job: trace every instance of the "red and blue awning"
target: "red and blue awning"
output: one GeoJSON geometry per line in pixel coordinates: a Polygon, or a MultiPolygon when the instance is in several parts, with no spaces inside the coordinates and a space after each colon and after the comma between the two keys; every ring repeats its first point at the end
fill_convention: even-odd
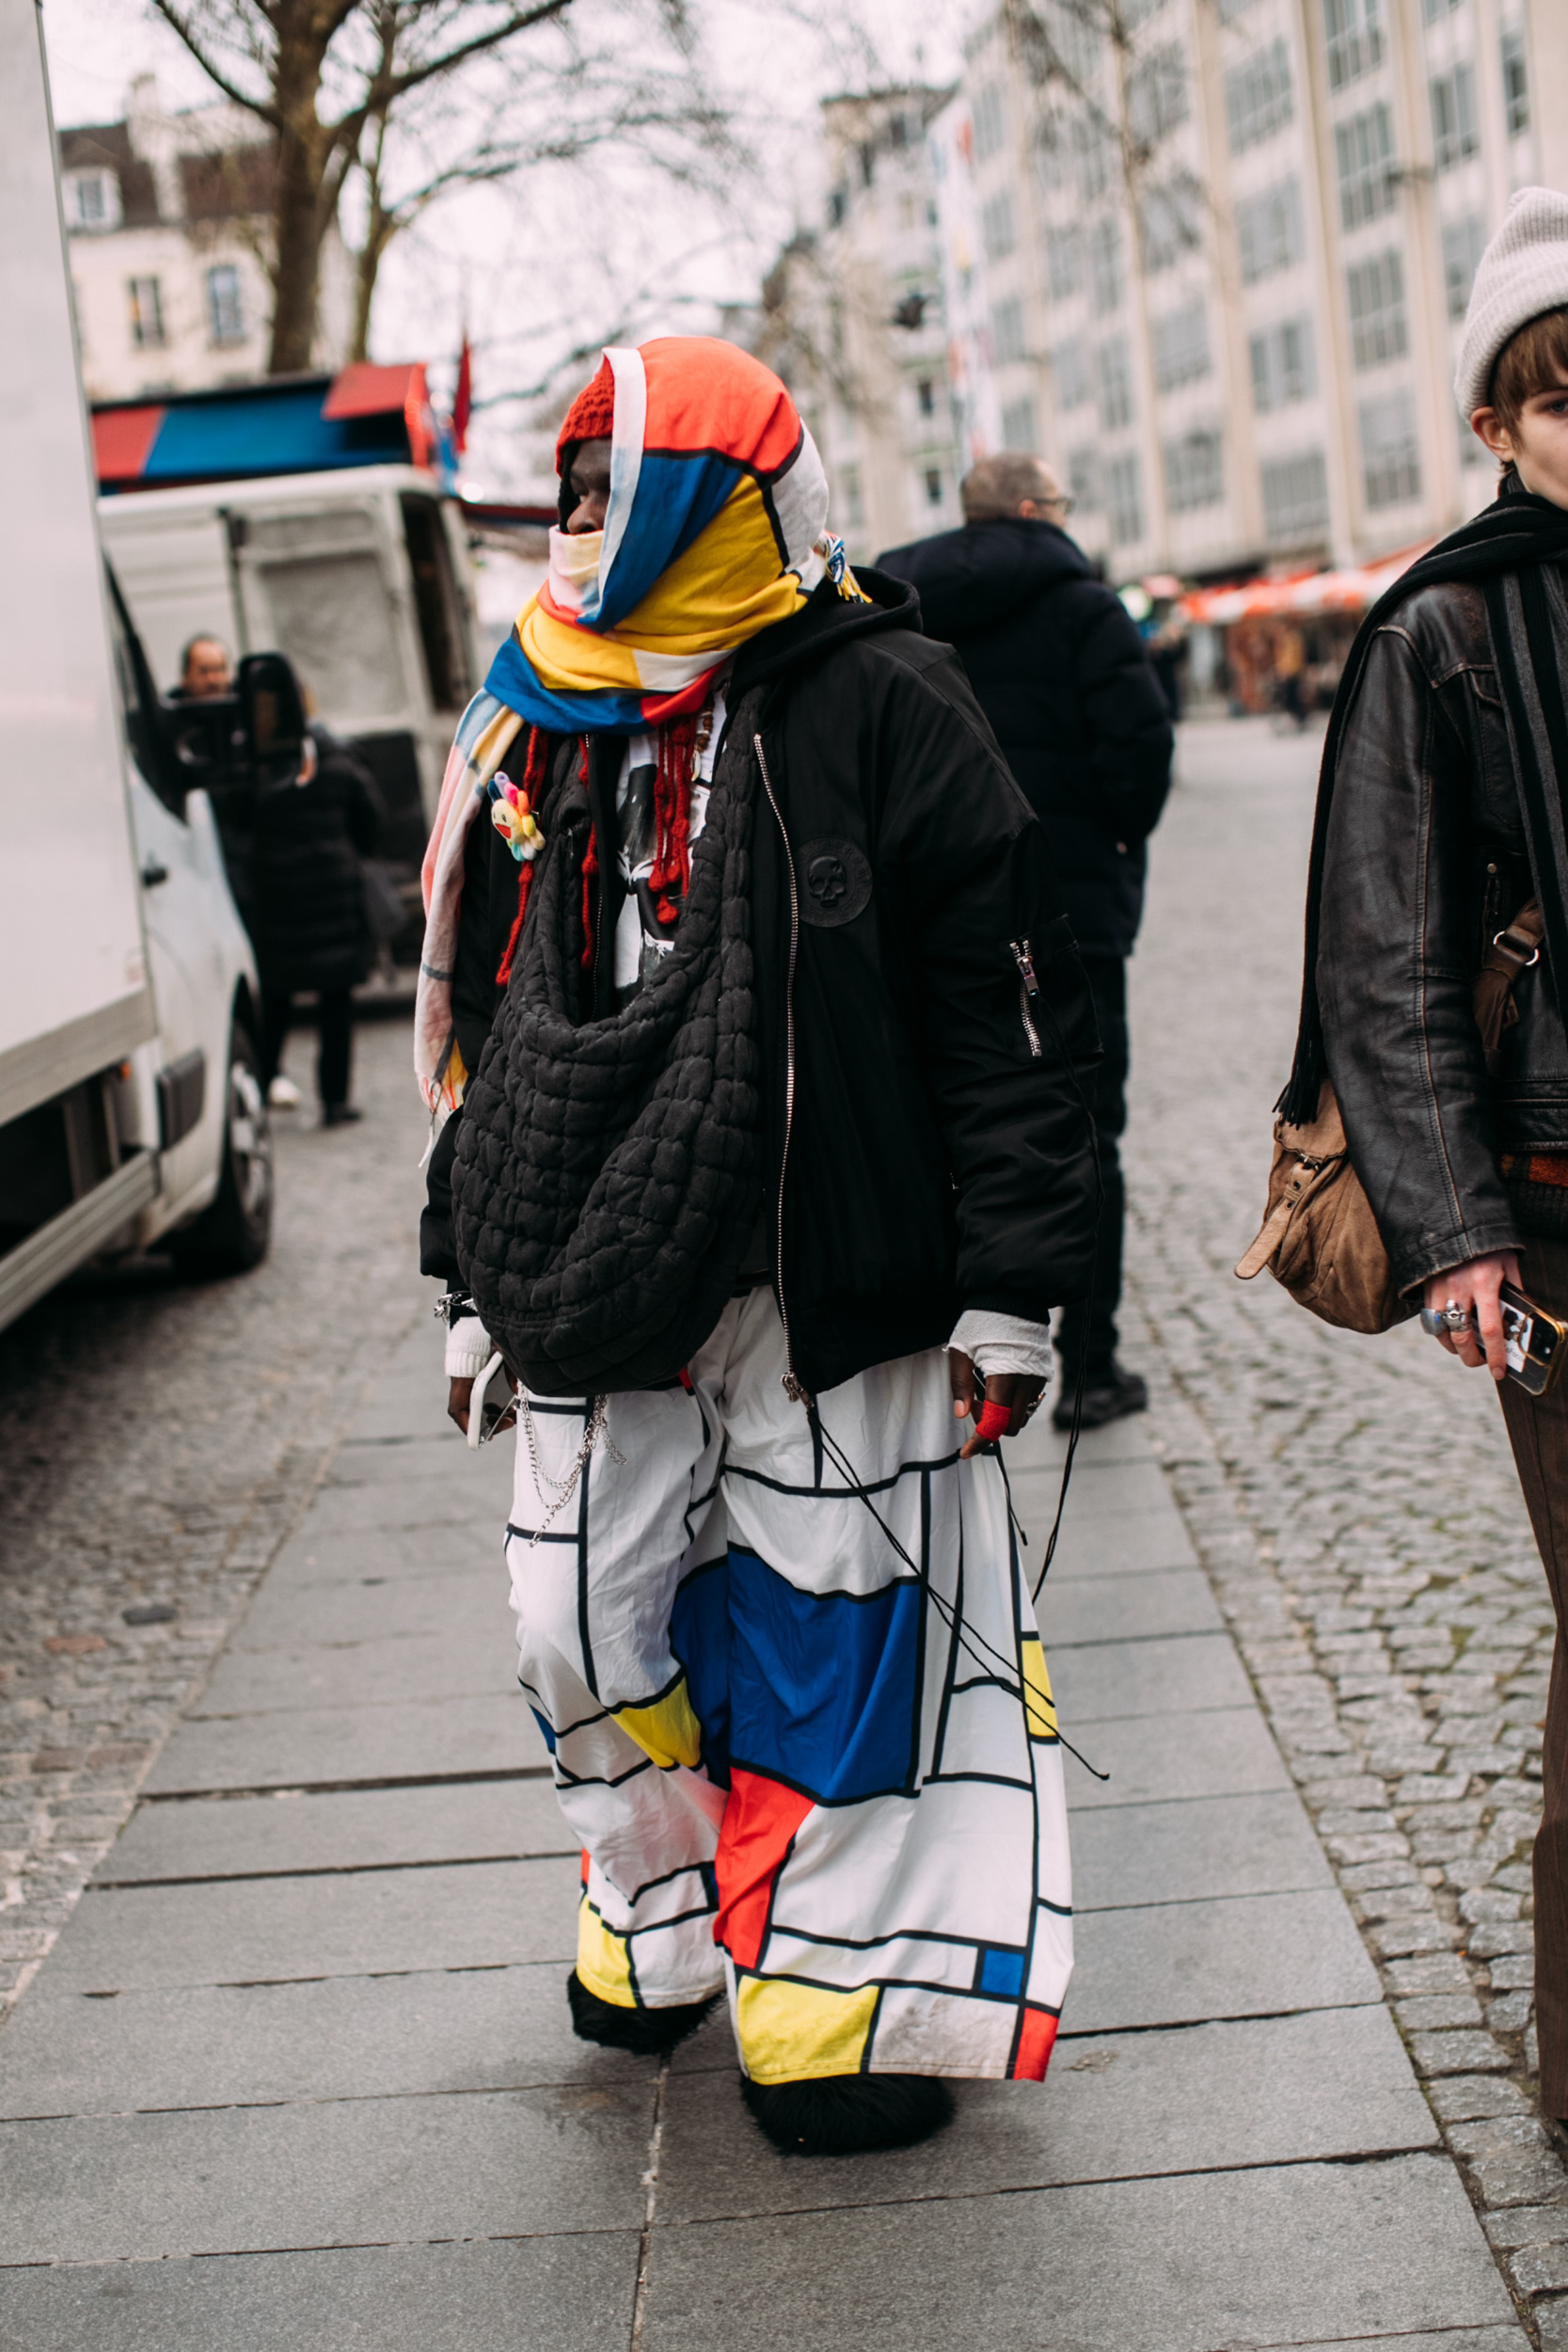
{"type": "Polygon", "coordinates": [[[160,401],[95,405],[91,419],[99,488],[112,492],[399,463],[438,471],[442,456],[438,425],[432,413],[422,362],[384,366],[356,362],[334,375],[293,377],[168,397],[160,401]]]}

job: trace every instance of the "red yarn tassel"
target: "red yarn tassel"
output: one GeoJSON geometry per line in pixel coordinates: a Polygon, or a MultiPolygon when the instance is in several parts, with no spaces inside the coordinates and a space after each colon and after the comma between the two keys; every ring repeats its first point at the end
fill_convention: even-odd
{"type": "Polygon", "coordinates": [[[696,762],[697,720],[695,714],[679,714],[658,731],[655,801],[656,830],[655,857],[648,882],[652,892],[659,898],[658,919],[664,926],[676,923],[689,882],[689,801],[696,762]]]}
{"type": "MultiPolygon", "coordinates": [[[[540,791],[545,779],[547,739],[543,729],[535,725],[531,727],[525,755],[523,785],[529,806],[537,814],[540,791]]],[[[523,861],[520,871],[517,907],[504,953],[496,975],[496,985],[504,987],[509,979],[524,923],[533,870],[533,861],[523,861]]]]}

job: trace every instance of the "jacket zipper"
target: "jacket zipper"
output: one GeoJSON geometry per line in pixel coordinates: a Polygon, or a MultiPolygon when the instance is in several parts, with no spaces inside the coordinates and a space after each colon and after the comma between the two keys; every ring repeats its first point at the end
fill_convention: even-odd
{"type": "Polygon", "coordinates": [[[1030,939],[1025,938],[1008,943],[1020,974],[1021,985],[1021,1010],[1023,1028],[1033,1058],[1040,1059],[1042,1051],[1040,1040],[1030,1008],[1031,1000],[1038,997],[1038,985],[1033,962],[1030,939]]]}
{"type": "Polygon", "coordinates": [[[792,1134],[795,1089],[795,1034],[793,994],[798,954],[800,920],[796,870],[787,830],[773,788],[760,734],[753,734],[753,746],[767,794],[784,842],[789,882],[790,907],[790,937],[786,984],[786,1059],[785,1124],[778,1184],[776,1242],[777,1295],[785,1347],[786,1369],[781,1383],[791,1401],[810,1406],[814,1401],[795,1373],[788,1313],[784,1291],[783,1260],[784,1187],[792,1134]]]}

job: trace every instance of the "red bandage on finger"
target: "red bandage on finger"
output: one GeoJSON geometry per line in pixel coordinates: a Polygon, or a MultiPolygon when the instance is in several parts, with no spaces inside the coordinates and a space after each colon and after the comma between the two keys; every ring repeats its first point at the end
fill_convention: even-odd
{"type": "Polygon", "coordinates": [[[1012,1408],[994,1400],[986,1399],[975,1425],[974,1436],[980,1442],[988,1442],[1011,1433],[1013,1418],[1012,1408]]]}

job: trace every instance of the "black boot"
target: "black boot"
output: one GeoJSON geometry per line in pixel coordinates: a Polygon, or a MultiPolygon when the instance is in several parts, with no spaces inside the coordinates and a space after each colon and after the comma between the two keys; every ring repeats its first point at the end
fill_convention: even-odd
{"type": "Polygon", "coordinates": [[[791,2154],[835,2154],[914,2145],[950,2123],[955,2110],[951,2090],[941,2078],[895,2074],[845,2074],[764,2086],[742,2077],[742,2099],[759,2128],[781,2153],[791,2154]]]}
{"type": "MultiPolygon", "coordinates": [[[[1085,1375],[1080,1428],[1099,1428],[1121,1417],[1147,1409],[1148,1399],[1147,1384],[1141,1375],[1125,1369],[1114,1358],[1105,1367],[1089,1367],[1085,1375]]],[[[1053,1412],[1053,1424],[1059,1432],[1071,1430],[1077,1380],[1064,1366],[1058,1397],[1053,1412]]]]}
{"type": "Polygon", "coordinates": [[[567,1994],[575,2034],[589,2042],[639,2055],[661,2057],[669,2054],[703,2024],[721,1996],[717,1994],[698,2002],[657,2009],[629,2008],[605,2001],[583,1985],[574,1968],[567,1980],[567,1994]]]}

